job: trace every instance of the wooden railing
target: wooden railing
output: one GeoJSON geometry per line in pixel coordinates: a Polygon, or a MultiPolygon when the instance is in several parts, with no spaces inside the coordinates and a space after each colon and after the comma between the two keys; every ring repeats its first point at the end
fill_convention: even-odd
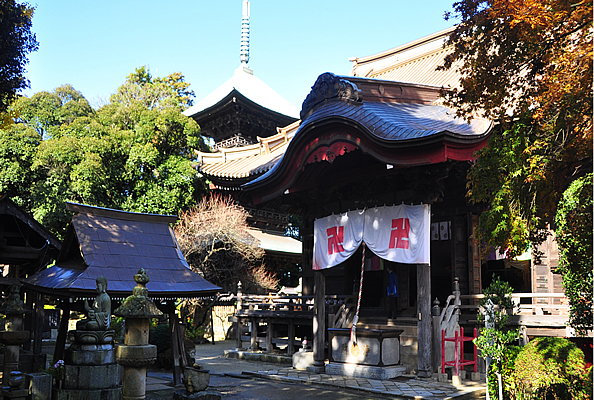
{"type": "MultiPolygon", "coordinates": [[[[302,327],[301,331],[310,331],[313,325],[314,305],[314,296],[267,294],[269,295],[245,295],[239,290],[236,296],[236,310],[234,315],[228,319],[235,323],[237,348],[242,349],[244,340],[250,342],[249,350],[259,350],[262,343],[267,352],[271,352],[276,345],[287,346],[286,351],[288,355],[292,355],[301,345],[306,335],[296,332],[296,327],[302,327]],[[260,325],[266,325],[266,337],[259,337],[258,333],[260,325]],[[249,325],[249,336],[242,335],[243,326],[246,321],[249,325]],[[280,326],[286,326],[286,334],[279,335],[280,326]]],[[[335,327],[335,320],[342,324],[348,321],[351,306],[347,303],[347,299],[353,296],[345,296],[327,295],[326,300],[327,314],[329,318],[328,327],[335,327]]],[[[311,341],[311,332],[307,336],[311,341]]]]}
{"type": "MultiPolygon", "coordinates": [[[[511,297],[514,304],[514,314],[529,315],[567,315],[569,310],[568,300],[564,293],[512,293],[511,297]]],[[[459,309],[466,310],[473,310],[478,311],[478,305],[481,299],[485,297],[483,294],[477,294],[473,295],[460,295],[460,299],[464,304],[466,299],[471,304],[467,305],[461,305],[459,309]]]]}
{"type": "MultiPolygon", "coordinates": [[[[562,293],[513,293],[511,297],[515,305],[512,316],[510,315],[508,322],[511,326],[517,326],[525,335],[532,336],[572,336],[573,334],[571,330],[567,328],[569,308],[567,297],[562,293]]],[[[460,319],[460,323],[464,323],[477,324],[476,316],[478,312],[478,305],[480,301],[485,296],[482,294],[474,295],[460,295],[460,299],[462,303],[459,307],[461,311],[460,319]]]]}

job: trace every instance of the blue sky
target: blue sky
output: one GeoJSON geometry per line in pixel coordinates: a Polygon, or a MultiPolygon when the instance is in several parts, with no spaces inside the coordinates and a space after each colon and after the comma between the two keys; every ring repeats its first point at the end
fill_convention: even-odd
{"type": "MultiPolygon", "coordinates": [[[[50,91],[67,82],[81,92],[95,106],[105,104],[128,74],[141,65],[147,65],[155,77],[181,71],[199,100],[230,78],[239,64],[239,54],[242,0],[145,1],[129,0],[74,1],[56,0],[29,0],[36,8],[32,27],[39,43],[39,50],[29,56],[27,75],[32,87],[22,93],[28,96],[40,91],[50,91]]],[[[357,1],[303,0],[297,1],[275,0],[251,0],[250,55],[249,66],[257,76],[299,109],[318,75],[326,71],[349,76],[351,68],[350,57],[363,57],[392,48],[451,26],[453,22],[443,20],[444,11],[451,9],[452,0],[377,0],[357,1]]]]}

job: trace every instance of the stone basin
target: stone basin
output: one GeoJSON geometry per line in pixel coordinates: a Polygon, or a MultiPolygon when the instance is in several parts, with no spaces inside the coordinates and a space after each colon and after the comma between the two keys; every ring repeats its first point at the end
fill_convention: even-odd
{"type": "Polygon", "coordinates": [[[30,337],[30,331],[25,331],[19,330],[21,331],[0,331],[0,343],[7,345],[21,345],[28,341],[30,337]]]}
{"type": "Polygon", "coordinates": [[[190,367],[186,367],[184,370],[183,382],[188,393],[193,393],[203,391],[209,386],[210,375],[208,370],[197,369],[190,367]]]}
{"type": "Polygon", "coordinates": [[[399,337],[403,330],[397,329],[370,329],[356,328],[356,336],[357,344],[350,341],[350,329],[346,328],[331,328],[327,330],[331,335],[331,362],[346,363],[374,366],[390,366],[397,365],[400,360],[399,347],[400,349],[399,337]]]}

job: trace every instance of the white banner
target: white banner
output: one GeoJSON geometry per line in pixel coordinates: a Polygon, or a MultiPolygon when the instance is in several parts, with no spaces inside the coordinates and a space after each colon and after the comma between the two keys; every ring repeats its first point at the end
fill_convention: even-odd
{"type": "Polygon", "coordinates": [[[343,214],[333,215],[320,219],[314,221],[314,252],[313,269],[319,269],[328,268],[339,264],[346,260],[357,250],[363,239],[364,214],[364,210],[356,210],[343,214]]]}
{"type": "Polygon", "coordinates": [[[410,264],[430,264],[430,205],[424,205],[413,206],[405,205],[401,206],[379,207],[363,210],[353,211],[343,214],[331,216],[315,220],[314,225],[314,252],[313,269],[316,270],[333,267],[348,259],[357,249],[363,240],[368,248],[381,258],[391,261],[410,264]]]}

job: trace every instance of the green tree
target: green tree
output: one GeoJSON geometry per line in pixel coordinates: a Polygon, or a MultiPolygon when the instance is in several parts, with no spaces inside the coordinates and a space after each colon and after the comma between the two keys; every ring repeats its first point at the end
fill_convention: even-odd
{"type": "Polygon", "coordinates": [[[27,55],[32,52],[38,50],[38,43],[35,34],[31,31],[34,8],[26,3],[19,3],[13,0],[0,0],[0,113],[5,113],[10,103],[15,97],[19,90],[29,87],[29,82],[24,75],[26,71],[25,67],[28,62],[27,55]]]}
{"type": "Polygon", "coordinates": [[[557,222],[556,236],[561,250],[558,272],[563,274],[563,283],[566,294],[570,302],[570,313],[569,324],[581,335],[586,335],[588,331],[592,330],[593,316],[593,249],[593,174],[589,174],[584,177],[573,182],[565,192],[559,205],[556,218],[557,222]]]}
{"type": "Polygon", "coordinates": [[[153,78],[144,66],[133,73],[111,98],[110,103],[94,111],[84,96],[68,84],[49,92],[38,92],[30,98],[18,98],[11,107],[15,123],[0,130],[0,149],[4,150],[0,155],[0,191],[20,196],[18,201],[40,221],[58,235],[63,234],[71,217],[65,207],[66,200],[98,206],[141,212],[175,214],[196,204],[206,191],[205,183],[192,164],[194,149],[205,149],[198,124],[181,113],[181,107],[189,93],[177,84],[184,81],[182,74],[174,74],[166,78],[153,78]]]}
{"type": "Polygon", "coordinates": [[[63,85],[50,92],[39,92],[33,95],[31,98],[23,97],[18,98],[11,107],[18,121],[23,123],[37,130],[40,135],[44,138],[59,136],[61,128],[67,126],[77,118],[85,116],[90,117],[94,116],[94,111],[88,102],[80,92],[75,90],[71,85],[63,85]]]}
{"type": "Polygon", "coordinates": [[[10,194],[13,201],[26,208],[30,208],[30,189],[35,179],[34,175],[31,168],[36,156],[37,149],[41,141],[40,135],[33,129],[24,124],[13,124],[4,129],[0,129],[0,194],[10,194]]]}
{"type": "Polygon", "coordinates": [[[444,62],[444,68],[458,68],[462,76],[460,86],[443,92],[447,104],[456,108],[460,115],[469,116],[476,113],[495,120],[498,125],[487,146],[479,152],[478,158],[469,175],[469,194],[472,200],[490,205],[481,218],[481,229],[485,243],[507,249],[511,256],[524,253],[530,241],[537,243],[544,238],[543,232],[554,220],[559,199],[570,183],[592,169],[592,0],[528,0],[511,2],[506,0],[464,0],[453,3],[454,15],[461,20],[447,42],[454,49],[444,62]]]}
{"type": "MultiPolygon", "coordinates": [[[[572,183],[592,171],[593,137],[592,81],[593,71],[593,0],[527,0],[519,1],[497,0],[461,0],[453,4],[454,14],[460,21],[446,43],[454,49],[446,58],[443,68],[458,68],[461,75],[460,87],[442,91],[446,104],[456,108],[459,114],[467,117],[478,114],[492,119],[498,124],[486,147],[479,151],[477,160],[469,172],[469,196],[472,202],[486,204],[486,209],[480,217],[479,238],[488,245],[505,249],[510,257],[523,253],[532,241],[533,249],[545,239],[554,223],[562,195],[572,183]]],[[[591,301],[592,264],[586,268],[567,268],[567,261],[558,271],[564,274],[564,285],[572,310],[587,310],[585,321],[591,321],[591,305],[584,302],[584,290],[591,301]]],[[[579,331],[582,322],[573,311],[570,321],[579,331]]],[[[578,219],[576,224],[587,224],[586,219],[578,219]]],[[[563,212],[556,222],[562,224],[563,212]]]]}

